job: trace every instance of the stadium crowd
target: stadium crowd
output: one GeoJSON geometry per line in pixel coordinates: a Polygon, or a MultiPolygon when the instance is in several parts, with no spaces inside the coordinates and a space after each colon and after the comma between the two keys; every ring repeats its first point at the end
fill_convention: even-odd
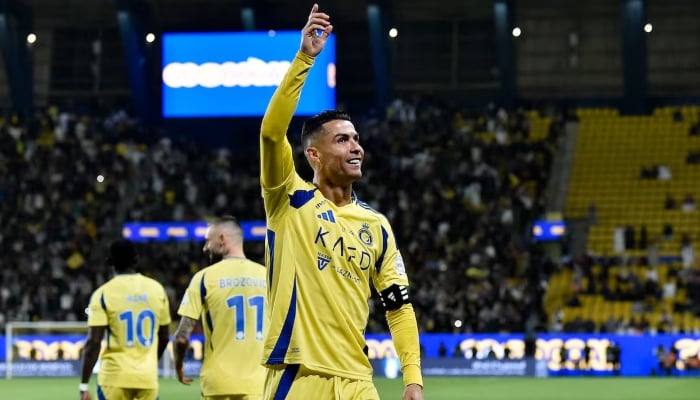
{"type": "MultiPolygon", "coordinates": [[[[557,120],[551,125],[549,138],[537,141],[529,139],[529,123],[522,110],[509,114],[492,106],[477,113],[425,99],[392,102],[384,118],[361,117],[356,122],[366,154],[363,178],[355,188],[358,197],[385,214],[392,222],[412,283],[413,297],[421,332],[489,332],[546,329],[547,321],[542,305],[546,279],[555,266],[528,236],[529,223],[543,213],[544,191],[556,142],[563,125],[557,120]]],[[[243,220],[264,220],[258,177],[258,160],[256,152],[236,153],[235,149],[206,147],[199,144],[145,132],[122,111],[99,117],[82,117],[52,108],[25,121],[7,120],[0,130],[0,169],[4,178],[0,187],[0,236],[2,245],[1,264],[7,266],[0,274],[0,324],[10,320],[82,320],[90,292],[109,277],[105,261],[105,242],[119,234],[121,221],[201,220],[209,216],[232,214],[243,220]]],[[[192,274],[205,265],[200,243],[148,243],[141,246],[141,268],[166,286],[174,308],[192,274]]],[[[247,256],[262,262],[263,243],[247,242],[247,256]]],[[[368,332],[385,331],[384,318],[370,318],[368,332]]],[[[373,317],[382,314],[379,305],[372,299],[373,317]]]]}

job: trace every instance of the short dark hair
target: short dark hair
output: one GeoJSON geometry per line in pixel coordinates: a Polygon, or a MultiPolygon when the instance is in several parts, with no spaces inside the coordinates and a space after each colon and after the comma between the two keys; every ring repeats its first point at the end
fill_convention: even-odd
{"type": "Polygon", "coordinates": [[[236,226],[240,226],[239,222],[238,222],[237,218],[231,215],[224,215],[217,218],[213,221],[213,224],[217,224],[230,223],[234,224],[236,226]]]}
{"type": "Polygon", "coordinates": [[[335,120],[344,120],[352,122],[350,115],[347,112],[338,110],[326,110],[306,120],[303,125],[301,136],[301,142],[304,148],[308,147],[311,139],[314,135],[322,129],[323,124],[335,120]]]}
{"type": "Polygon", "coordinates": [[[209,224],[213,226],[218,226],[218,229],[223,229],[227,230],[232,234],[234,239],[239,236],[240,241],[243,242],[243,232],[240,224],[238,220],[234,216],[230,215],[224,215],[217,218],[209,224]]]}
{"type": "Polygon", "coordinates": [[[126,239],[118,239],[111,242],[109,249],[108,263],[114,267],[118,271],[123,271],[135,266],[138,262],[138,256],[135,245],[130,241],[126,239]]]}

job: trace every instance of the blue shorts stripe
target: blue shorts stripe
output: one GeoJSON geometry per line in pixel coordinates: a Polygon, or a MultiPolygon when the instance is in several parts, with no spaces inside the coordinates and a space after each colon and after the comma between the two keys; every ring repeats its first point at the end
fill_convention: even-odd
{"type": "Polygon", "coordinates": [[[98,400],[106,400],[106,398],[104,394],[100,385],[97,385],[97,396],[98,400]]]}
{"type": "Polygon", "coordinates": [[[297,374],[300,366],[299,364],[291,364],[293,365],[288,365],[283,373],[276,391],[274,398],[274,400],[284,400],[289,393],[292,385],[297,374]]]}

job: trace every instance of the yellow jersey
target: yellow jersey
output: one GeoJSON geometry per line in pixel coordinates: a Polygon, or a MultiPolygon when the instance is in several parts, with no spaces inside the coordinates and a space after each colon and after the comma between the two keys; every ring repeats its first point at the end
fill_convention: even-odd
{"type": "Polygon", "coordinates": [[[379,292],[393,285],[409,286],[403,263],[388,221],[384,216],[353,196],[351,204],[339,207],[324,197],[315,186],[299,177],[295,171],[291,146],[286,138],[286,131],[313,59],[299,52],[270,102],[263,120],[261,142],[261,180],[267,221],[266,258],[269,291],[268,298],[270,321],[269,333],[266,337],[263,361],[266,365],[301,364],[310,370],[360,380],[371,380],[372,370],[366,353],[365,330],[369,316],[370,281],[379,292]],[[268,186],[271,181],[281,183],[273,187],[268,186]]]}
{"type": "Polygon", "coordinates": [[[161,284],[154,280],[137,273],[131,274],[119,274],[101,286],[92,294],[88,311],[88,326],[107,326],[106,345],[101,358],[98,379],[99,385],[117,387],[150,389],[158,387],[158,333],[158,328],[171,322],[169,302],[165,290],[161,284]]]}
{"type": "Polygon", "coordinates": [[[244,258],[232,258],[224,259],[196,273],[191,280],[178,311],[179,315],[197,320],[201,318],[205,333],[204,359],[200,375],[202,394],[206,396],[241,394],[262,395],[265,377],[265,369],[259,362],[263,347],[263,338],[267,328],[265,313],[266,277],[264,266],[244,258]]]}

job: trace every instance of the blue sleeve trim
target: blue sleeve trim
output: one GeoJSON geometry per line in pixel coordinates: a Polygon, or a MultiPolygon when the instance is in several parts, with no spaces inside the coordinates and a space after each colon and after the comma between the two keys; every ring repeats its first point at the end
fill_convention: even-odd
{"type": "Polygon", "coordinates": [[[382,233],[382,250],[380,256],[377,260],[375,264],[375,268],[377,273],[379,273],[381,269],[387,249],[388,245],[388,233],[386,229],[382,225],[381,229],[382,233]]]}

